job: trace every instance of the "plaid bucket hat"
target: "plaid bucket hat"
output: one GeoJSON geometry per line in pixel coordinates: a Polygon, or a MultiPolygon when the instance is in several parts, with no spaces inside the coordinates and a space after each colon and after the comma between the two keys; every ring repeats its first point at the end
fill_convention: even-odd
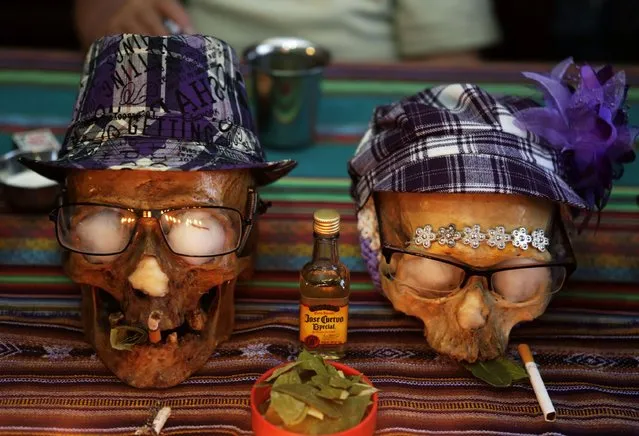
{"type": "Polygon", "coordinates": [[[548,199],[582,209],[587,207],[586,203],[565,180],[565,173],[559,153],[534,133],[518,127],[515,116],[518,112],[539,105],[531,99],[493,96],[473,84],[453,84],[428,89],[394,103],[376,108],[368,130],[362,139],[353,158],[349,161],[349,173],[352,179],[351,193],[359,208],[363,207],[373,191],[413,192],[485,193],[520,194],[548,199]]]}
{"type": "Polygon", "coordinates": [[[61,181],[69,169],[112,169],[196,171],[200,170],[251,169],[258,185],[268,184],[284,176],[294,168],[297,162],[290,160],[268,162],[255,132],[243,79],[234,50],[225,42],[209,36],[195,35],[149,36],[125,34],[101,38],[93,43],[87,55],[73,115],[57,160],[48,162],[23,159],[24,164],[44,176],[61,181]]]}

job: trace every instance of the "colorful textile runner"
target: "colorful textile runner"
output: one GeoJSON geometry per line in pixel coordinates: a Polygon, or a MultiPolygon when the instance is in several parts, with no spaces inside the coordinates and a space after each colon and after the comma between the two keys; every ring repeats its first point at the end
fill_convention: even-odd
{"type": "MultiPolygon", "coordinates": [[[[301,162],[291,175],[262,192],[274,205],[260,222],[260,238],[255,275],[239,285],[236,295],[236,328],[230,340],[220,345],[200,372],[173,389],[139,390],[123,385],[101,363],[81,333],[78,288],[65,277],[60,266],[61,258],[51,224],[45,215],[0,212],[0,435],[29,434],[129,435],[146,422],[160,406],[173,408],[162,435],[250,435],[249,389],[258,376],[271,367],[297,354],[297,271],[311,255],[313,210],[321,206],[336,207],[343,215],[340,254],[353,273],[349,344],[344,362],[367,374],[380,390],[378,435],[457,434],[567,434],[639,434],[639,206],[639,161],[628,167],[595,231],[595,219],[574,243],[580,267],[568,286],[558,294],[542,318],[514,328],[508,353],[517,360],[516,345],[523,341],[530,345],[559,417],[555,423],[545,423],[530,384],[519,382],[508,388],[493,388],[474,378],[458,364],[435,353],[425,342],[421,321],[397,313],[383,296],[373,290],[360,256],[354,208],[348,193],[346,163],[365,129],[373,108],[435,83],[458,81],[483,83],[490,91],[532,96],[533,92],[518,74],[522,66],[481,67],[463,70],[433,69],[399,66],[333,66],[328,70],[319,117],[317,144],[296,152],[266,151],[269,159],[293,158],[301,162]]],[[[73,53],[0,51],[0,153],[11,150],[11,133],[37,127],[48,127],[61,136],[70,117],[79,78],[80,57],[73,53]]],[[[639,125],[639,91],[630,92],[631,120],[639,125]]],[[[639,85],[639,73],[627,70],[630,85],[639,85]]]]}

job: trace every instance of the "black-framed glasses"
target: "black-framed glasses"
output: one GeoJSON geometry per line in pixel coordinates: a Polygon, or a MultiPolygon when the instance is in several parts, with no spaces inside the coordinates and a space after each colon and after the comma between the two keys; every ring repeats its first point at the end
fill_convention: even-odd
{"type": "Polygon", "coordinates": [[[566,280],[575,269],[575,263],[571,261],[540,263],[527,258],[514,259],[507,265],[491,268],[477,268],[459,261],[422,253],[414,252],[384,244],[381,251],[386,264],[382,265],[381,271],[384,276],[401,286],[410,288],[421,297],[436,299],[450,296],[466,286],[472,277],[481,277],[485,279],[489,290],[510,302],[521,303],[532,300],[542,292],[554,293],[560,290],[566,280]]]}
{"type": "Polygon", "coordinates": [[[58,207],[50,213],[50,219],[55,222],[57,240],[62,247],[71,251],[92,256],[110,256],[123,253],[129,247],[135,236],[137,227],[140,219],[153,218],[158,221],[165,241],[170,250],[177,255],[192,257],[212,257],[226,255],[242,249],[254,224],[255,215],[264,213],[269,205],[261,201],[253,189],[249,189],[249,199],[245,216],[235,208],[223,206],[199,206],[146,210],[142,210],[112,205],[86,202],[65,204],[58,207]]]}

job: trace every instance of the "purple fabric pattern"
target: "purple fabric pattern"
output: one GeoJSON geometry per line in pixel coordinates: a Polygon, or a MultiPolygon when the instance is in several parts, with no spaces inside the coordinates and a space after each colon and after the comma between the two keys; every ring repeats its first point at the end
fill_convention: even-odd
{"type": "Polygon", "coordinates": [[[350,160],[348,169],[352,179],[351,194],[361,209],[374,191],[401,192],[482,193],[517,194],[542,198],[583,209],[588,206],[566,181],[563,167],[559,161],[559,153],[536,135],[515,125],[515,113],[538,106],[533,100],[511,97],[495,97],[477,86],[469,84],[453,84],[430,88],[394,103],[378,107],[373,114],[368,132],[364,135],[354,157],[350,160]]]}
{"type": "Polygon", "coordinates": [[[58,160],[49,162],[25,160],[24,164],[47,177],[62,181],[68,169],[113,169],[191,171],[225,169],[252,169],[257,185],[270,183],[287,174],[297,164],[291,160],[268,162],[255,131],[238,59],[232,48],[223,41],[210,36],[194,35],[150,36],[125,34],[105,37],[94,42],[87,55],[72,119],[67,131],[58,160]]]}
{"type": "Polygon", "coordinates": [[[612,187],[612,182],[622,176],[624,163],[632,162],[636,157],[632,147],[636,132],[629,127],[625,104],[628,88],[623,70],[615,74],[609,64],[596,70],[588,65],[578,66],[569,58],[559,64],[547,75],[524,71],[524,76],[538,83],[544,95],[545,106],[525,109],[516,114],[518,125],[536,134],[547,141],[549,145],[559,152],[566,172],[566,180],[571,186],[586,202],[589,208],[601,210],[607,203],[612,187]]]}

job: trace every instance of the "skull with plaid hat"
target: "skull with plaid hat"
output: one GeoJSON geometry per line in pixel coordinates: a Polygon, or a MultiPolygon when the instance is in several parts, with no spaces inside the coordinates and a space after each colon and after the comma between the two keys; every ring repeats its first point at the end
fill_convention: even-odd
{"type": "MultiPolygon", "coordinates": [[[[392,303],[395,309],[423,320],[425,338],[433,349],[457,360],[471,362],[493,359],[504,353],[512,327],[520,322],[533,320],[544,312],[554,292],[558,291],[576,266],[566,229],[574,211],[593,208],[590,198],[575,179],[572,160],[579,152],[571,141],[560,142],[546,131],[535,126],[550,124],[552,116],[564,116],[568,128],[561,131],[564,139],[577,124],[569,113],[581,108],[562,103],[571,110],[546,112],[546,123],[540,123],[535,112],[543,107],[531,99],[492,95],[473,84],[453,84],[434,87],[375,110],[370,125],[348,166],[352,180],[351,193],[357,204],[362,254],[374,283],[392,303]]],[[[547,111],[555,108],[558,87],[569,90],[561,98],[579,93],[579,88],[564,83],[569,61],[549,76],[535,75],[544,87],[547,111]]],[[[624,150],[619,161],[626,162],[635,157],[628,140],[618,146],[624,150]]],[[[622,110],[622,99],[616,102],[613,112],[622,110]]],[[[599,110],[595,104],[587,109],[599,110]]]]}
{"type": "Polygon", "coordinates": [[[150,36],[126,34],[97,39],[88,52],[72,121],[57,161],[25,161],[26,165],[45,176],[64,182],[65,199],[52,214],[59,243],[66,249],[64,263],[67,274],[82,287],[84,331],[100,358],[120,379],[133,386],[161,388],[176,385],[202,367],[218,344],[230,336],[234,325],[234,293],[237,276],[250,270],[256,220],[266,207],[257,194],[257,188],[281,178],[296,165],[292,160],[268,162],[255,133],[244,84],[234,49],[221,40],[201,35],[150,36]]]}

